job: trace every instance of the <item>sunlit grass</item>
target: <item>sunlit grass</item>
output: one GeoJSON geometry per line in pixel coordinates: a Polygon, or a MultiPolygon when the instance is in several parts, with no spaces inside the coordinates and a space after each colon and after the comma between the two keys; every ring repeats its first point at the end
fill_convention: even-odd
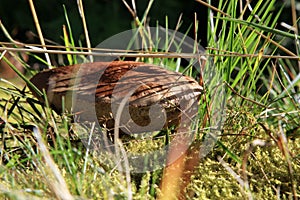
{"type": "MultiPolygon", "coordinates": [[[[208,49],[207,53],[212,56],[207,59],[206,68],[217,68],[220,73],[211,80],[203,79],[207,90],[199,108],[200,119],[197,125],[198,130],[196,143],[201,144],[210,124],[206,114],[212,103],[210,89],[218,83],[226,88],[226,110],[223,126],[217,142],[210,154],[201,159],[192,180],[187,189],[186,195],[193,199],[278,199],[290,199],[300,195],[300,154],[298,73],[295,66],[299,60],[288,60],[277,56],[282,54],[292,56],[297,54],[286,51],[280,43],[284,37],[289,37],[290,33],[281,32],[276,29],[280,12],[273,13],[276,0],[259,1],[249,14],[245,14],[244,10],[237,11],[238,0],[232,1],[219,1],[218,8],[209,7],[208,49]],[[276,57],[271,58],[263,57],[269,54],[276,57]],[[235,52],[236,56],[228,55],[235,52]]],[[[127,199],[131,196],[135,199],[155,199],[158,193],[162,170],[132,175],[129,183],[125,172],[119,172],[117,166],[113,167],[102,160],[98,151],[87,151],[74,127],[69,113],[57,114],[47,104],[42,106],[31,94],[27,87],[24,91],[24,82],[18,80],[0,81],[0,128],[1,138],[0,197],[9,199],[44,198],[105,199],[127,199]],[[60,194],[60,189],[65,192],[60,194]]],[[[173,136],[170,130],[166,135],[162,134],[154,139],[135,138],[127,141],[124,145],[125,149],[133,153],[145,153],[161,147],[173,136]]],[[[169,66],[171,70],[177,70],[198,79],[200,74],[193,68],[184,69],[179,58],[139,58],[139,61],[169,66]]],[[[64,29],[64,42],[67,50],[74,50],[75,44],[66,10],[65,12],[67,26],[64,29]]],[[[144,23],[147,17],[148,9],[141,19],[135,19],[135,26],[141,29],[147,39],[147,27],[144,23]]],[[[68,56],[66,58],[68,64],[73,64],[85,59],[80,56],[68,56]]],[[[165,49],[151,48],[154,52],[167,51],[170,44],[166,43],[165,49]]],[[[22,78],[29,85],[28,77],[22,78]]],[[[204,74],[205,79],[211,76],[204,74]]],[[[246,11],[248,6],[244,5],[246,11]]]]}

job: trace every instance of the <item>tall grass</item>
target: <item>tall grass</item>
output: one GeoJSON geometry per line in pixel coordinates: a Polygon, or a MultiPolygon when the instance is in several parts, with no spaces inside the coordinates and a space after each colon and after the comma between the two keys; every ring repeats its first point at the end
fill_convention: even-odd
{"type": "MultiPolygon", "coordinates": [[[[198,128],[197,141],[201,144],[212,125],[210,119],[214,117],[209,110],[214,108],[211,90],[218,87],[225,88],[226,113],[224,113],[224,121],[220,134],[215,136],[218,140],[211,153],[201,160],[185,195],[192,199],[236,199],[243,198],[272,199],[279,198],[286,199],[299,197],[300,168],[299,161],[299,73],[296,65],[300,58],[296,51],[287,50],[281,43],[287,37],[293,36],[297,42],[300,36],[278,30],[278,20],[283,8],[276,13],[272,11],[277,4],[275,0],[259,0],[255,5],[242,4],[237,0],[227,1],[221,0],[216,7],[200,0],[196,1],[207,6],[208,12],[207,48],[206,52],[207,60],[203,72],[212,72],[208,68],[214,69],[218,76],[203,74],[205,91],[199,107],[199,115],[203,117],[194,125],[198,128]]],[[[155,199],[159,191],[158,187],[161,176],[161,170],[137,175],[133,173],[129,183],[125,175],[101,161],[98,156],[88,151],[82,144],[72,123],[72,119],[67,111],[60,115],[54,112],[47,103],[43,105],[35,99],[25,85],[17,85],[7,80],[0,79],[0,130],[1,136],[0,197],[8,199],[43,198],[76,199],[155,199]]],[[[171,43],[177,45],[177,52],[181,53],[180,42],[176,41],[168,32],[168,27],[162,28],[157,24],[157,32],[164,31],[167,39],[163,49],[157,48],[158,44],[153,42],[149,36],[146,20],[153,1],[152,0],[140,20],[134,7],[127,6],[134,19],[134,25],[145,40],[145,49],[155,52],[168,52],[171,43]]],[[[198,79],[199,73],[194,68],[181,66],[181,58],[141,58],[137,59],[146,62],[170,66],[171,70],[176,70],[198,79]]],[[[66,51],[77,51],[67,13],[65,8],[66,25],[62,31],[66,51]]],[[[140,152],[149,150],[157,144],[150,141],[130,141],[125,145],[128,150],[140,152]]],[[[66,55],[67,65],[87,60],[82,56],[66,55]]],[[[20,77],[31,87],[29,79],[31,75],[25,76],[19,73],[20,77]]],[[[196,33],[198,27],[190,26],[196,33]]],[[[12,70],[19,71],[11,64],[12,70]]],[[[180,19],[175,30],[180,27],[180,19]]],[[[43,91],[35,90],[44,96],[43,91]]],[[[171,139],[165,136],[163,141],[171,139]]],[[[190,67],[195,60],[191,59],[190,67]]],[[[300,43],[295,42],[298,49],[300,43]]],[[[168,26],[168,17],[165,22],[168,26]]]]}

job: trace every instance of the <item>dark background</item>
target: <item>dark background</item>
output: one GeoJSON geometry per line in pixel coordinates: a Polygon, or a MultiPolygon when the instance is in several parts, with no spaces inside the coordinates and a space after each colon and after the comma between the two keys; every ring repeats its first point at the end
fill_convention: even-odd
{"type": "MultiPolygon", "coordinates": [[[[133,18],[121,0],[87,0],[83,1],[87,24],[91,41],[93,47],[107,38],[122,31],[132,28],[133,18]]],[[[58,43],[63,44],[62,35],[62,26],[66,24],[63,6],[64,4],[68,14],[72,29],[74,38],[77,46],[80,39],[83,43],[83,46],[86,46],[83,33],[82,21],[79,14],[76,0],[39,0],[34,2],[36,10],[43,33],[44,37],[58,43]]],[[[158,21],[160,25],[165,27],[165,19],[168,15],[168,28],[174,29],[177,23],[180,14],[183,14],[183,22],[180,31],[185,33],[189,26],[193,25],[194,19],[194,14],[196,11],[199,22],[199,33],[198,37],[201,41],[202,46],[206,47],[207,19],[207,7],[203,6],[199,3],[192,0],[182,1],[184,0],[155,0],[149,14],[149,22],[151,26],[155,26],[158,21]]],[[[32,43],[40,43],[38,39],[33,40],[25,35],[25,31],[30,30],[36,34],[36,31],[29,5],[28,0],[1,0],[0,7],[0,18],[3,24],[13,36],[23,42],[32,43]]],[[[283,21],[289,24],[292,24],[289,1],[283,1],[278,0],[277,5],[274,12],[285,2],[285,9],[279,22],[283,21]]],[[[147,0],[136,0],[138,14],[141,19],[149,1],[147,0]]],[[[0,41],[7,41],[1,30],[0,32],[0,41]]],[[[193,27],[189,33],[189,36],[194,38],[193,27]]],[[[218,1],[213,1],[216,6],[218,1]]],[[[251,4],[254,8],[255,1],[251,4]]],[[[127,0],[129,5],[132,1],[127,0]]]]}
{"type": "MultiPolygon", "coordinates": [[[[93,46],[95,46],[106,38],[118,33],[132,28],[133,18],[121,0],[89,0],[83,2],[90,38],[93,46]]],[[[82,22],[78,10],[77,4],[75,0],[42,0],[34,2],[36,10],[43,33],[44,37],[59,43],[63,44],[62,35],[62,25],[66,24],[63,5],[65,5],[72,28],[74,39],[84,41],[82,22]]],[[[149,14],[149,24],[155,27],[158,20],[160,25],[165,26],[165,17],[168,16],[168,24],[169,28],[174,29],[181,12],[183,15],[183,23],[181,29],[184,33],[193,22],[194,18],[194,13],[197,12],[200,20],[200,35],[205,41],[206,35],[207,9],[196,2],[192,1],[186,1],[160,0],[154,2],[149,14]]],[[[1,0],[0,16],[2,22],[10,32],[18,32],[18,38],[26,41],[24,30],[32,30],[35,34],[36,31],[29,5],[27,0],[10,1],[8,0],[1,0]]],[[[148,0],[136,0],[138,14],[141,19],[148,4],[148,0]]],[[[5,39],[1,31],[1,42],[5,39]]],[[[129,5],[132,2],[128,1],[129,5]]]]}

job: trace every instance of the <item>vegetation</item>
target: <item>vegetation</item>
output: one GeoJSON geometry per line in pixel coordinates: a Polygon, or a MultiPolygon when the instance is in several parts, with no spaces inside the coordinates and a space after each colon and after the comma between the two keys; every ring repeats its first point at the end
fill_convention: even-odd
{"type": "MultiPolygon", "coordinates": [[[[300,195],[300,182],[299,83],[299,39],[297,21],[291,23],[295,25],[285,32],[277,29],[279,17],[283,8],[278,8],[279,12],[272,12],[277,5],[275,0],[261,0],[254,4],[240,5],[238,0],[226,1],[220,0],[217,8],[200,0],[197,3],[206,5],[208,10],[208,20],[206,62],[202,74],[190,66],[195,60],[191,59],[187,64],[177,57],[169,58],[163,56],[159,58],[148,58],[139,56],[138,60],[158,64],[165,64],[198,80],[201,75],[206,90],[202,96],[199,107],[199,118],[194,124],[197,128],[196,143],[201,145],[216,123],[213,121],[215,114],[221,117],[222,125],[218,133],[214,135],[217,140],[212,150],[200,160],[199,164],[186,191],[186,199],[297,199],[300,195]],[[287,40],[295,42],[295,50],[289,50],[284,46],[287,40]],[[220,106],[216,105],[217,100],[222,100],[222,93],[225,97],[220,106]],[[178,67],[178,62],[186,66],[178,67]]],[[[45,105],[36,100],[21,81],[0,79],[0,129],[1,137],[0,196],[4,199],[48,199],[155,199],[159,192],[159,185],[162,175],[162,169],[137,174],[117,171],[117,167],[110,167],[94,153],[87,150],[81,142],[72,122],[72,118],[68,112],[59,115],[52,110],[47,103],[45,105]]],[[[125,147],[128,152],[148,152],[172,138],[172,129],[166,132],[170,138],[159,132],[155,140],[137,138],[127,141],[125,147]]],[[[64,59],[66,63],[76,63],[86,59],[81,53],[86,49],[78,49],[73,35],[67,11],[65,11],[66,26],[63,35],[66,51],[76,52],[74,56],[66,55],[64,59]]],[[[150,2],[143,16],[137,16],[135,10],[128,5],[129,12],[134,16],[134,27],[139,29],[146,39],[148,12],[153,1],[150,2]]],[[[22,80],[30,87],[30,77],[38,71],[28,67],[28,72],[25,76],[19,73],[22,80]]],[[[152,53],[165,52],[174,41],[170,39],[163,50],[156,48],[155,44],[151,47],[152,53]]],[[[196,42],[199,28],[196,20],[190,29],[194,30],[196,42]]],[[[31,52],[29,54],[48,64],[46,60],[31,52]]],[[[15,71],[19,71],[10,61],[2,57],[15,71]]],[[[178,44],[178,55],[183,52],[178,44]]],[[[179,20],[175,29],[183,23],[179,20]]],[[[166,18],[166,31],[168,27],[168,19],[166,18]]],[[[1,23],[1,29],[6,29],[1,23]]]]}

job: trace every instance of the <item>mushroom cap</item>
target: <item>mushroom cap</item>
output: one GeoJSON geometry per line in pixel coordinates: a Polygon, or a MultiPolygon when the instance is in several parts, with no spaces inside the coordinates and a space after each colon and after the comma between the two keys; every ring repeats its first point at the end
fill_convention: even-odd
{"type": "MultiPolygon", "coordinates": [[[[163,127],[177,126],[183,118],[190,120],[197,114],[198,109],[197,104],[203,88],[193,79],[176,72],[170,71],[158,66],[140,62],[126,61],[114,61],[112,62],[99,62],[80,64],[55,68],[43,71],[35,75],[30,81],[40,90],[45,90],[47,95],[48,101],[52,108],[58,112],[62,112],[62,99],[64,99],[65,108],[79,116],[80,121],[87,121],[97,119],[99,123],[109,129],[113,129],[115,125],[115,120],[118,112],[120,112],[120,127],[122,127],[131,133],[135,133],[159,130],[163,127]]],[[[40,101],[44,101],[43,97],[38,96],[32,89],[31,91],[40,101]]]]}

